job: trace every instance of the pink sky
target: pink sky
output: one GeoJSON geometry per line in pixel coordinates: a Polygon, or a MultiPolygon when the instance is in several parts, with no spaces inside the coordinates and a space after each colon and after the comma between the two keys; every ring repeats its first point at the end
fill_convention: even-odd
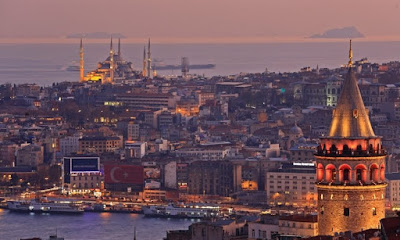
{"type": "Polygon", "coordinates": [[[370,0],[225,0],[66,0],[0,0],[0,38],[58,38],[72,33],[93,32],[102,31],[111,33],[118,32],[132,39],[143,39],[149,37],[173,41],[178,41],[186,39],[230,40],[261,39],[301,38],[333,28],[353,26],[368,37],[379,38],[391,36],[400,37],[400,29],[397,25],[400,21],[400,0],[386,0],[382,1],[370,0]]]}

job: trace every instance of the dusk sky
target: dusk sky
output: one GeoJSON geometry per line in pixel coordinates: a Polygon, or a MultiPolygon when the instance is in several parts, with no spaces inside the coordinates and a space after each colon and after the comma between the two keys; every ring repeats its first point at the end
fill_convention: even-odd
{"type": "Polygon", "coordinates": [[[218,39],[232,40],[237,39],[268,38],[272,39],[287,38],[301,38],[333,28],[339,28],[349,26],[354,26],[367,37],[381,38],[386,37],[400,37],[400,29],[397,25],[400,21],[400,0],[387,0],[383,1],[369,0],[357,0],[353,1],[343,0],[328,1],[324,0],[111,0],[11,0],[0,0],[0,38],[60,38],[72,33],[93,32],[102,31],[112,33],[121,33],[131,39],[141,39],[149,37],[166,41],[202,39],[212,41],[218,39]]]}

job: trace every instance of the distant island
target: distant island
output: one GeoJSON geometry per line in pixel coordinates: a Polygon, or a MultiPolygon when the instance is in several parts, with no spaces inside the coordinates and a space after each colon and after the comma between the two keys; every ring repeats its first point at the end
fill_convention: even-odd
{"type": "Polygon", "coordinates": [[[66,36],[66,38],[79,38],[98,39],[107,39],[112,37],[119,38],[124,38],[126,37],[122,34],[120,33],[116,33],[98,32],[93,32],[89,33],[77,33],[71,34],[66,36]]]}
{"type": "Polygon", "coordinates": [[[332,29],[328,30],[321,34],[315,34],[309,37],[310,38],[361,38],[365,37],[362,33],[358,31],[356,27],[352,26],[347,27],[332,29]]]}

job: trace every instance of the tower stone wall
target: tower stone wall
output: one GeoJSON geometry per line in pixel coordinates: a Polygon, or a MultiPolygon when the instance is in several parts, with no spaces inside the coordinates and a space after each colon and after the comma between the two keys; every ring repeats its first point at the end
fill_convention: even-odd
{"type": "Polygon", "coordinates": [[[338,233],[348,231],[356,232],[373,228],[379,228],[379,220],[385,217],[385,210],[384,206],[385,198],[385,185],[379,185],[377,186],[363,187],[359,186],[349,187],[335,186],[318,187],[318,209],[319,235],[332,235],[336,232],[338,233]],[[344,212],[347,207],[348,211],[348,214],[344,212]]]}

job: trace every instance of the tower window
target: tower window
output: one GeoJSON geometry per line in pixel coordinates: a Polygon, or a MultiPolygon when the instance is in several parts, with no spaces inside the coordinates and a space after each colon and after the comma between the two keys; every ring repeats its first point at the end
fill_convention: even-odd
{"type": "Polygon", "coordinates": [[[350,170],[348,169],[344,169],[343,176],[343,180],[345,181],[349,181],[350,174],[350,170]]]}
{"type": "Polygon", "coordinates": [[[356,171],[356,175],[357,181],[361,181],[362,179],[362,170],[361,169],[357,169],[356,171]]]}
{"type": "Polygon", "coordinates": [[[349,216],[350,211],[349,208],[344,208],[344,216],[349,216]]]}
{"type": "Polygon", "coordinates": [[[372,215],[375,216],[377,215],[376,210],[376,208],[372,208],[372,215]]]}

